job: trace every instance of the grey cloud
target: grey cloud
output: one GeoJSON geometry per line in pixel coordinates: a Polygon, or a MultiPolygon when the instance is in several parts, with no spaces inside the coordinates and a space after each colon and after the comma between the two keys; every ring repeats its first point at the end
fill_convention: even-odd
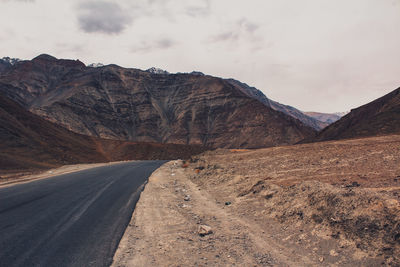
{"type": "Polygon", "coordinates": [[[164,49],[172,47],[175,44],[172,40],[168,39],[161,39],[157,41],[156,42],[156,48],[159,48],[164,49]]]}
{"type": "Polygon", "coordinates": [[[213,42],[233,41],[237,41],[239,38],[239,34],[236,32],[232,31],[228,31],[220,34],[218,34],[212,37],[211,40],[213,42]]]}
{"type": "Polygon", "coordinates": [[[251,40],[253,43],[262,41],[261,40],[261,39],[256,36],[256,32],[259,28],[259,25],[255,24],[244,18],[235,22],[231,27],[231,29],[213,36],[210,39],[211,42],[234,42],[238,41],[242,39],[251,40]]]}
{"type": "Polygon", "coordinates": [[[88,33],[93,33],[97,32],[109,34],[116,34],[120,33],[128,26],[132,23],[133,18],[116,3],[112,2],[100,1],[94,1],[96,2],[81,3],[78,7],[79,10],[78,15],[78,21],[80,28],[84,31],[88,33]]]}
{"type": "Polygon", "coordinates": [[[0,0],[0,2],[27,2],[25,3],[32,2],[30,3],[37,1],[35,0],[0,0]]]}
{"type": "Polygon", "coordinates": [[[210,11],[208,9],[200,7],[187,7],[186,10],[186,14],[192,17],[198,17],[205,16],[209,15],[210,11]]]}
{"type": "Polygon", "coordinates": [[[143,13],[150,16],[160,16],[170,20],[174,21],[177,15],[181,15],[181,14],[196,18],[197,17],[205,17],[211,14],[211,9],[210,0],[200,0],[192,1],[180,0],[148,0],[140,5],[141,15],[143,13]]]}
{"type": "Polygon", "coordinates": [[[252,33],[256,31],[259,27],[259,25],[252,23],[246,19],[243,18],[237,22],[238,25],[246,31],[252,33]]]}
{"type": "Polygon", "coordinates": [[[203,17],[208,16],[211,12],[210,4],[209,0],[204,0],[202,5],[194,6],[190,6],[186,7],[186,14],[192,17],[203,17]]]}
{"type": "Polygon", "coordinates": [[[152,51],[159,50],[167,49],[172,47],[176,44],[173,40],[166,38],[162,38],[164,39],[159,39],[153,42],[144,41],[139,44],[132,47],[131,52],[136,53],[147,53],[152,51]]]}

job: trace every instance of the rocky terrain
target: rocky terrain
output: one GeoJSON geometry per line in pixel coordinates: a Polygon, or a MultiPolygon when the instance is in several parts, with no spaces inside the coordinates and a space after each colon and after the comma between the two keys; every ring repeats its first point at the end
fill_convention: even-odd
{"type": "Polygon", "coordinates": [[[237,149],[220,149],[192,157],[190,161],[169,162],[152,175],[138,203],[130,223],[114,258],[113,266],[141,266],[145,265],[164,266],[385,266],[400,266],[400,135],[387,136],[251,150],[237,149]]]}
{"type": "Polygon", "coordinates": [[[48,55],[41,55],[30,61],[20,61],[0,71],[0,92],[42,117],[78,133],[96,137],[141,142],[149,142],[202,145],[215,148],[220,147],[253,148],[295,143],[303,139],[313,137],[316,131],[295,118],[268,106],[251,96],[242,88],[231,81],[196,73],[188,74],[172,74],[156,73],[134,69],[127,69],[114,65],[95,67],[86,67],[81,61],[57,59],[48,55]]]}
{"type": "Polygon", "coordinates": [[[171,159],[184,158],[202,151],[206,149],[199,146],[177,145],[173,144],[141,143],[113,140],[108,140],[86,136],[72,132],[60,126],[50,122],[26,110],[12,100],[0,95],[0,175],[29,170],[47,169],[67,164],[103,162],[138,159],[171,159]]]}
{"type": "Polygon", "coordinates": [[[312,141],[335,140],[352,138],[383,135],[400,133],[400,87],[390,93],[374,101],[353,110],[339,120],[324,129],[314,138],[309,139],[308,141],[312,141]]]}

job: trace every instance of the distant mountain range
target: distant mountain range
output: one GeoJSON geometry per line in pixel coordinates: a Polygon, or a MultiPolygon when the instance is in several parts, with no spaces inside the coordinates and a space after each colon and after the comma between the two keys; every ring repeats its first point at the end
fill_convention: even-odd
{"type": "Polygon", "coordinates": [[[290,116],[299,120],[303,123],[317,130],[321,130],[329,124],[319,120],[307,115],[301,111],[291,106],[282,104],[272,100],[266,97],[261,91],[254,87],[251,87],[246,84],[233,79],[228,79],[227,81],[240,90],[249,96],[261,102],[266,106],[290,116]]]}
{"type": "Polygon", "coordinates": [[[333,123],[338,120],[342,117],[347,114],[347,112],[333,113],[329,113],[311,112],[305,112],[303,113],[310,117],[311,117],[326,124],[326,126],[333,123]]]}
{"type": "Polygon", "coordinates": [[[400,134],[400,88],[370,103],[345,113],[329,114],[313,112],[303,112],[295,108],[269,99],[259,90],[237,80],[217,78],[198,72],[173,74],[153,67],[145,71],[98,63],[86,66],[78,60],[58,59],[48,55],[41,55],[31,60],[23,60],[7,58],[0,59],[0,169],[48,168],[64,164],[132,159],[165,159],[185,157],[212,148],[255,148],[311,142],[392,134],[400,134]]]}
{"type": "Polygon", "coordinates": [[[254,148],[296,143],[302,139],[314,136],[316,132],[313,128],[296,118],[278,110],[276,103],[261,101],[262,93],[245,85],[233,80],[227,80],[197,73],[175,74],[160,73],[156,70],[150,71],[123,68],[116,65],[109,65],[95,68],[85,66],[81,61],[58,59],[48,55],[40,55],[32,60],[19,62],[2,70],[0,74],[0,92],[32,112],[77,133],[103,138],[131,141],[201,145],[213,148],[221,147],[254,148]]]}

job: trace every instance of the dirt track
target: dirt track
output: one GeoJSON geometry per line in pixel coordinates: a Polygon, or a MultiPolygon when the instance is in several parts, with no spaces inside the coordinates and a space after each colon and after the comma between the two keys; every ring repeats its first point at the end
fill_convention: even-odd
{"type": "Polygon", "coordinates": [[[358,266],[399,265],[400,239],[400,136],[383,137],[311,144],[255,150],[218,150],[195,157],[186,163],[176,161],[168,163],[154,173],[144,191],[115,258],[114,266],[232,266],[306,266],[315,265],[358,266]],[[202,237],[198,233],[198,225],[209,225],[214,233],[202,237]]]}

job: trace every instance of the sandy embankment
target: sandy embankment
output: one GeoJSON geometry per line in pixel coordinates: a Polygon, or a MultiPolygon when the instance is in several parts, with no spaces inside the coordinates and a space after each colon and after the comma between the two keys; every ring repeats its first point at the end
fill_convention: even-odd
{"type": "Polygon", "coordinates": [[[218,150],[194,157],[185,164],[180,161],[169,162],[153,173],[137,205],[131,221],[115,255],[113,266],[321,266],[368,266],[387,265],[395,266],[399,263],[400,235],[400,136],[381,137],[274,148],[249,151],[233,150],[218,150]],[[212,233],[203,236],[199,235],[199,225],[211,226],[212,233]]]}

